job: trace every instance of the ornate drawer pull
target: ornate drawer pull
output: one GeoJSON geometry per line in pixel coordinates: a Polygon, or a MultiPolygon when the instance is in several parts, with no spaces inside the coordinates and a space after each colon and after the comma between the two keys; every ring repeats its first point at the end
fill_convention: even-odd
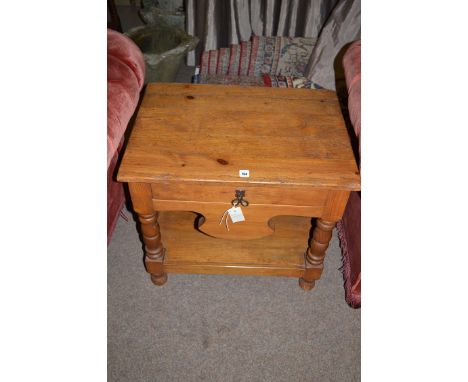
{"type": "Polygon", "coordinates": [[[235,196],[236,198],[231,201],[231,204],[235,207],[239,206],[237,205],[243,205],[241,206],[246,207],[250,204],[249,203],[248,201],[243,199],[245,196],[245,191],[243,190],[236,190],[235,192],[235,196]]]}

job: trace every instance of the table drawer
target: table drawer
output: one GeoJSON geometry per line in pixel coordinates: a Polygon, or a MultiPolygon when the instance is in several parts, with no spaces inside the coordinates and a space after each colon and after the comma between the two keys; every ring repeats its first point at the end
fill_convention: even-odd
{"type": "Polygon", "coordinates": [[[281,215],[315,217],[322,216],[330,191],[303,186],[251,184],[247,183],[226,184],[201,182],[162,182],[151,185],[153,208],[157,211],[193,211],[203,215],[203,219],[196,225],[199,230],[213,237],[237,240],[247,240],[264,237],[273,234],[275,229],[270,222],[271,218],[281,215]],[[230,228],[220,223],[235,197],[236,190],[243,190],[245,194],[244,200],[248,201],[249,205],[242,209],[245,220],[238,224],[231,224],[230,228]]]}
{"type": "Polygon", "coordinates": [[[182,183],[168,183],[152,184],[152,191],[153,199],[159,200],[190,201],[203,202],[230,203],[235,197],[236,190],[241,190],[245,191],[245,199],[251,204],[270,205],[313,206],[320,207],[325,205],[326,199],[328,194],[327,190],[323,190],[309,187],[272,185],[232,184],[218,184],[196,183],[180,182],[182,183]]]}

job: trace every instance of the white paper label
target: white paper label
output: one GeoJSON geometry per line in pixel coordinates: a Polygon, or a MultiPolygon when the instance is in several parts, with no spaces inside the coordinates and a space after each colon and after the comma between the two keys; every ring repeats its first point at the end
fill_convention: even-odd
{"type": "Polygon", "coordinates": [[[249,174],[249,170],[239,170],[239,176],[242,177],[247,177],[251,176],[249,174]]]}
{"type": "Polygon", "coordinates": [[[240,207],[233,207],[228,210],[228,213],[231,219],[232,223],[241,222],[241,221],[245,221],[245,218],[240,207]]]}

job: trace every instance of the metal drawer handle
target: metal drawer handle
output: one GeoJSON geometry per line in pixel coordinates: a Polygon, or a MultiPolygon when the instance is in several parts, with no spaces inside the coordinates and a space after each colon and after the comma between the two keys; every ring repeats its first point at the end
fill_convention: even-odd
{"type": "Polygon", "coordinates": [[[231,201],[231,204],[235,207],[239,206],[237,205],[242,205],[243,207],[247,207],[249,204],[250,203],[246,200],[244,200],[245,195],[245,191],[243,190],[236,190],[235,192],[235,196],[236,198],[231,201]]]}

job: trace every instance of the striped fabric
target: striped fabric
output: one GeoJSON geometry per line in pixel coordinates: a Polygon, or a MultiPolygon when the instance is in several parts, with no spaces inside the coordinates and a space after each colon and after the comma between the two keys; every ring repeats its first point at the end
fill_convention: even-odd
{"type": "Polygon", "coordinates": [[[226,75],[228,71],[230,54],[229,48],[220,48],[219,50],[217,67],[216,74],[221,75],[226,75]]]}
{"type": "Polygon", "coordinates": [[[267,40],[266,43],[265,50],[268,52],[272,51],[271,52],[272,57],[271,60],[271,68],[269,73],[272,74],[277,74],[277,69],[280,56],[281,52],[280,53],[281,41],[281,37],[275,37],[270,40],[271,41],[267,40]]]}
{"type": "MultiPolygon", "coordinates": [[[[316,42],[315,38],[304,38],[252,36],[251,41],[243,41],[239,44],[233,44],[228,48],[221,48],[217,50],[204,51],[201,56],[201,68],[200,72],[202,83],[206,83],[207,78],[217,83],[229,83],[229,76],[256,77],[262,78],[266,73],[274,76],[297,77],[302,77],[308,61],[316,42]]],[[[281,86],[288,83],[273,77],[271,82],[281,86]]],[[[260,83],[255,80],[251,81],[243,79],[242,83],[260,83]]],[[[239,83],[239,79],[232,78],[232,83],[239,83]]]]}
{"type": "Polygon", "coordinates": [[[230,56],[228,70],[228,74],[231,75],[238,75],[240,56],[240,45],[236,44],[232,44],[230,47],[230,56]]]}
{"type": "Polygon", "coordinates": [[[200,75],[207,75],[208,73],[209,54],[209,51],[203,51],[201,56],[200,69],[200,75]]]}
{"type": "Polygon", "coordinates": [[[257,36],[253,36],[251,40],[251,54],[249,62],[249,66],[247,75],[251,76],[256,74],[255,73],[255,68],[257,57],[258,56],[263,56],[263,44],[260,48],[260,43],[264,41],[264,38],[257,36]]]}
{"type": "Polygon", "coordinates": [[[218,50],[212,50],[210,51],[209,52],[208,72],[208,74],[216,74],[217,67],[218,61],[218,50]]]}
{"type": "Polygon", "coordinates": [[[251,66],[249,71],[249,75],[260,76],[264,74],[271,74],[276,73],[276,70],[280,54],[279,45],[280,47],[280,38],[275,37],[253,36],[252,39],[251,66]]]}
{"type": "Polygon", "coordinates": [[[244,76],[246,76],[248,72],[250,60],[251,46],[251,41],[244,41],[242,42],[241,43],[240,60],[239,67],[239,75],[244,76]]]}

